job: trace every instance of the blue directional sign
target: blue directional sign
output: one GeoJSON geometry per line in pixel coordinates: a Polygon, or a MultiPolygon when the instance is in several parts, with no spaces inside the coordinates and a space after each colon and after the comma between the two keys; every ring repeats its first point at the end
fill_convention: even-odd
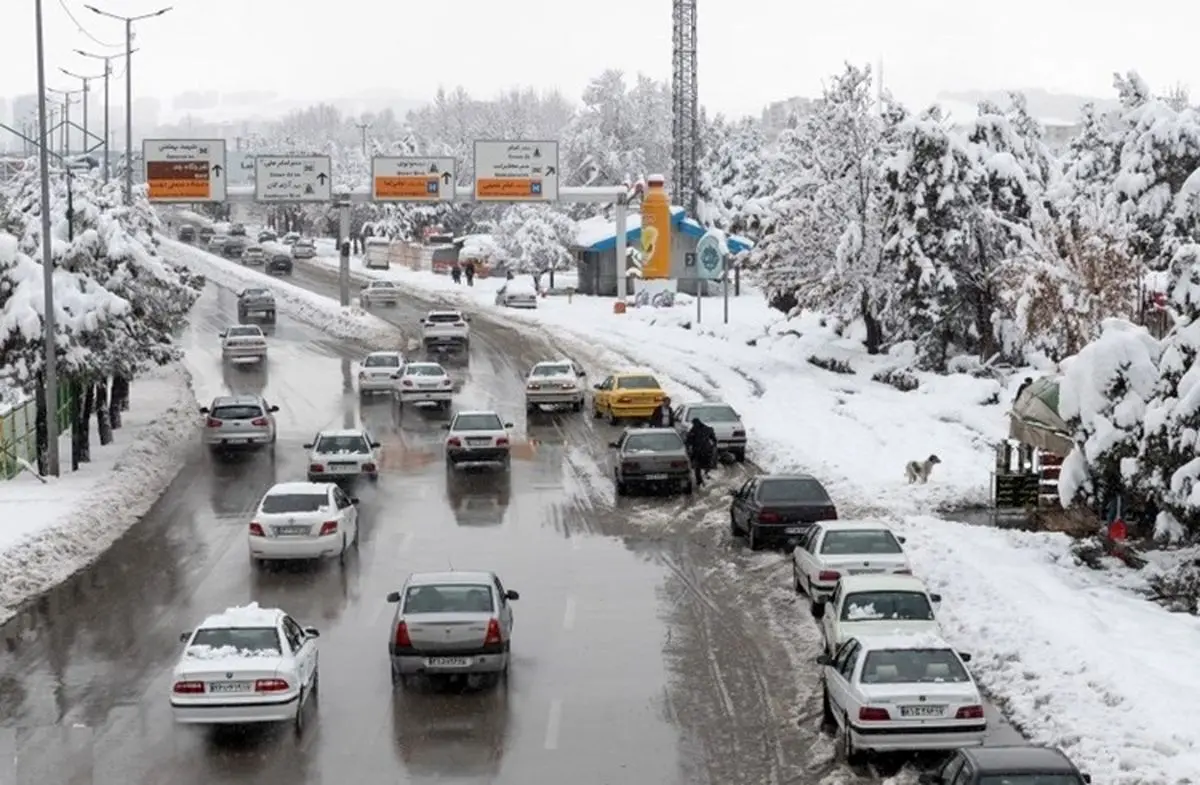
{"type": "Polygon", "coordinates": [[[696,270],[696,277],[707,280],[715,280],[721,278],[724,270],[724,256],[722,252],[720,239],[717,235],[710,232],[702,236],[697,245],[696,254],[697,261],[696,270]]]}

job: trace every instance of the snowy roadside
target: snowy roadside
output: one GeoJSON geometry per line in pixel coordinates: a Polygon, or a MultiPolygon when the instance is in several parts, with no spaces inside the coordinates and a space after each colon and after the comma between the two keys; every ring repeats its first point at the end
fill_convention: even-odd
{"type": "MultiPolygon", "coordinates": [[[[723,397],[741,411],[759,447],[751,456],[767,470],[803,469],[816,472],[845,506],[880,514],[906,536],[916,571],[946,597],[940,615],[949,639],[975,655],[972,671],[1032,741],[1061,746],[1099,782],[1126,785],[1181,783],[1200,775],[1200,729],[1185,720],[1200,697],[1200,668],[1191,664],[1200,645],[1200,621],[1169,613],[1075,563],[1067,536],[973,527],[928,516],[936,505],[985,500],[992,459],[991,443],[1005,434],[1005,406],[981,404],[994,391],[1008,402],[1014,392],[969,376],[920,377],[921,390],[904,394],[867,379],[889,362],[856,352],[815,323],[789,323],[799,336],[769,330],[763,316],[734,311],[729,326],[720,324],[720,300],[705,301],[712,323],[684,330],[680,324],[694,320],[694,308],[636,309],[620,317],[611,314],[611,298],[545,298],[537,311],[521,312],[494,307],[496,281],[478,280],[472,290],[428,273],[366,271],[353,259],[354,277],[393,279],[421,300],[454,302],[501,319],[538,328],[606,370],[636,362],[662,372],[668,391],[686,398],[699,394],[723,397]],[[931,450],[943,459],[929,486],[906,486],[899,477],[904,461],[922,457],[931,450]],[[859,372],[852,376],[821,371],[804,361],[810,354],[846,360],[859,372]]],[[[779,628],[812,623],[793,607],[781,606],[779,628]]],[[[714,548],[726,544],[724,515],[708,516],[714,548]]],[[[336,257],[306,263],[336,269],[336,257]]]]}
{"type": "Polygon", "coordinates": [[[342,308],[331,304],[330,300],[288,282],[284,279],[257,271],[184,243],[162,238],[162,247],[171,253],[172,257],[216,284],[236,291],[249,287],[262,287],[272,291],[282,312],[327,331],[331,336],[358,341],[382,348],[390,348],[400,344],[400,333],[396,327],[385,321],[356,307],[342,308]]]}
{"type": "Polygon", "coordinates": [[[64,581],[96,559],[149,510],[182,468],[187,451],[194,448],[197,417],[190,376],[181,362],[153,370],[133,383],[131,394],[133,406],[123,414],[123,427],[115,431],[113,443],[101,447],[93,437],[91,462],[59,478],[48,478],[46,485],[26,474],[0,485],[0,502],[4,505],[6,523],[0,534],[0,624],[13,617],[24,603],[64,581]]]}

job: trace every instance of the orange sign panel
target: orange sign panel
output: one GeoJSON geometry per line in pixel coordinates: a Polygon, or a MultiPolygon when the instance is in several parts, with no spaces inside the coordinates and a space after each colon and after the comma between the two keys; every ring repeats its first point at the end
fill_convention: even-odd
{"type": "Polygon", "coordinates": [[[169,162],[149,161],[146,167],[146,176],[150,200],[179,200],[188,199],[207,200],[211,197],[210,166],[205,162],[169,162]]]}
{"type": "Polygon", "coordinates": [[[542,181],[538,179],[500,178],[491,178],[476,180],[476,199],[493,199],[500,200],[527,199],[531,197],[540,197],[542,193],[542,181]]]}
{"type": "Polygon", "coordinates": [[[177,199],[185,199],[208,200],[211,195],[211,187],[208,180],[183,180],[148,180],[149,199],[154,200],[177,199]]]}
{"type": "Polygon", "coordinates": [[[429,199],[434,200],[439,198],[439,180],[437,176],[388,176],[375,178],[375,192],[377,197],[381,198],[404,199],[429,199]]]}

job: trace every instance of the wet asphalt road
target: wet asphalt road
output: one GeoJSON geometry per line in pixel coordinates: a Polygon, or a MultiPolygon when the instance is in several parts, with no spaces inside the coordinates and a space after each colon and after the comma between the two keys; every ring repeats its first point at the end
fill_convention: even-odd
{"type": "MultiPolygon", "coordinates": [[[[777,554],[751,554],[727,537],[727,489],[738,484],[741,469],[723,469],[717,483],[694,499],[614,500],[604,454],[613,432],[585,414],[524,417],[521,381],[528,366],[556,353],[538,339],[477,319],[469,366],[451,371],[463,381],[458,408],[495,408],[516,424],[520,446],[511,477],[471,476],[447,484],[440,451],[442,421],[379,402],[360,403],[353,389],[356,359],[367,349],[331,339],[283,316],[272,331],[271,356],[264,371],[222,370],[215,332],[234,318],[233,294],[210,284],[184,340],[196,365],[198,395],[260,391],[280,407],[278,456],[217,463],[198,448],[157,506],[95,566],[5,628],[0,677],[0,784],[333,783],[364,775],[401,783],[523,783],[570,778],[573,783],[828,783],[871,780],[873,771],[850,772],[834,760],[832,743],[818,732],[819,688],[812,662],[820,647],[817,629],[789,588],[787,559],[777,554]],[[321,630],[322,696],[305,736],[298,741],[288,729],[216,734],[172,725],[167,703],[170,671],[179,651],[178,634],[210,612],[251,600],[280,607],[321,630]],[[450,567],[494,569],[519,592],[510,687],[455,695],[426,692],[392,694],[385,651],[391,607],[382,600],[409,571],[450,567]],[[252,571],[245,550],[245,526],[261,495],[274,482],[303,476],[303,443],[318,429],[360,420],[385,443],[381,481],[361,488],[362,542],[344,568],[334,563],[252,571]]],[[[408,303],[377,313],[411,331],[427,304],[408,303]]],[[[301,267],[293,282],[336,297],[333,278],[301,267]]]]}

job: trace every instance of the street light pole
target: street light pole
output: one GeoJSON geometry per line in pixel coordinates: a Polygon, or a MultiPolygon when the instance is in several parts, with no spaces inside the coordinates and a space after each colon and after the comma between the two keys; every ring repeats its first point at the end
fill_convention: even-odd
{"type": "Polygon", "coordinates": [[[356,127],[360,130],[361,136],[361,145],[364,158],[367,156],[367,130],[371,127],[371,123],[355,123],[356,127]]]}
{"type": "Polygon", "coordinates": [[[45,456],[46,472],[53,476],[60,476],[58,433],[58,404],[57,351],[54,294],[54,272],[51,242],[51,229],[49,151],[47,147],[46,90],[42,0],[35,0],[39,130],[40,130],[39,161],[41,184],[41,244],[43,268],[44,302],[44,350],[43,389],[47,440],[45,456]]]}
{"type": "MultiPolygon", "coordinates": [[[[103,76],[104,82],[104,112],[103,153],[104,158],[103,169],[103,180],[107,184],[110,178],[110,161],[111,153],[110,148],[112,135],[110,131],[110,79],[112,72],[111,62],[115,57],[128,55],[99,55],[76,49],[76,54],[93,59],[98,59],[104,62],[105,71],[103,76]]],[[[130,54],[139,50],[135,49],[130,50],[130,54]]]]}
{"type": "Polygon", "coordinates": [[[104,11],[90,5],[84,5],[87,9],[101,16],[105,16],[125,23],[126,47],[125,51],[126,63],[126,142],[125,165],[125,205],[132,205],[133,170],[132,143],[132,73],[131,62],[133,34],[133,23],[165,14],[173,8],[169,6],[150,13],[129,17],[119,15],[104,11]]]}
{"type": "Polygon", "coordinates": [[[73,96],[82,92],[79,90],[61,90],[53,88],[46,88],[47,91],[59,94],[63,96],[64,113],[63,117],[62,150],[63,157],[68,157],[70,154],[70,109],[73,96]]]}
{"type": "Polygon", "coordinates": [[[83,141],[81,153],[86,155],[91,146],[89,118],[90,88],[90,83],[93,79],[102,78],[107,79],[107,62],[106,64],[106,73],[102,75],[88,76],[81,75],[64,68],[58,69],[65,75],[78,79],[82,82],[83,96],[83,141]]]}

